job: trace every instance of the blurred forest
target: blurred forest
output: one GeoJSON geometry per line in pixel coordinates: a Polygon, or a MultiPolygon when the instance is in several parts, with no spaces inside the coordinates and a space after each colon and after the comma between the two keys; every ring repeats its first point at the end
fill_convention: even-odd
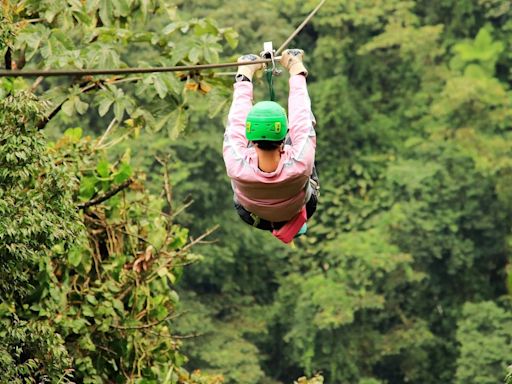
{"type": "MultiPolygon", "coordinates": [[[[0,381],[7,383],[75,383],[288,384],[406,384],[490,384],[512,382],[512,3],[508,0],[329,0],[288,47],[304,48],[309,90],[317,123],[317,162],[321,184],[320,204],[306,236],[285,247],[269,234],[247,227],[236,215],[221,153],[224,124],[231,97],[234,69],[194,72],[36,78],[0,77],[0,381]]],[[[317,0],[230,0],[83,0],[1,0],[0,43],[1,69],[115,68],[233,62],[243,53],[260,53],[266,40],[278,48],[316,5],[317,0]]],[[[277,101],[287,106],[287,73],[274,79],[277,101]]],[[[263,78],[255,79],[255,100],[266,99],[268,91],[263,78]]]]}

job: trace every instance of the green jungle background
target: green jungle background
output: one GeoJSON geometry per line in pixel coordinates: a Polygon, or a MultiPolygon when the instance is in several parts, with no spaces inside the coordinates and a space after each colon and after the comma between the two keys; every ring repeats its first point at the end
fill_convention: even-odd
{"type": "MultiPolygon", "coordinates": [[[[270,235],[243,225],[232,208],[232,195],[221,154],[224,124],[232,92],[233,76],[214,69],[197,72],[34,78],[2,77],[0,81],[0,379],[4,383],[192,383],[275,384],[281,383],[418,384],[489,384],[512,382],[512,256],[512,3],[508,0],[329,0],[289,46],[304,49],[310,95],[318,124],[317,162],[321,181],[320,204],[307,236],[297,240],[294,247],[284,246],[270,235]]],[[[0,45],[2,69],[112,68],[234,62],[242,53],[260,53],[266,40],[278,48],[316,5],[316,0],[219,1],[119,0],[1,0],[0,45]]],[[[287,106],[287,72],[274,80],[278,101],[287,106]]],[[[263,78],[255,79],[256,101],[267,98],[268,90],[263,78]]]]}

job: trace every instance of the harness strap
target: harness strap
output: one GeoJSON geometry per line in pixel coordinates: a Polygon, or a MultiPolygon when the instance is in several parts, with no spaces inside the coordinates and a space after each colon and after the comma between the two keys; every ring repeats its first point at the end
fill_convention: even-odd
{"type": "Polygon", "coordinates": [[[265,74],[269,89],[269,97],[270,101],[275,101],[275,94],[273,86],[273,69],[265,69],[265,74]]]}
{"type": "Polygon", "coordinates": [[[250,215],[254,222],[253,222],[252,226],[257,228],[260,223],[260,217],[253,213],[250,213],[250,215]]]}
{"type": "Polygon", "coordinates": [[[264,48],[260,55],[262,57],[266,59],[271,59],[271,66],[269,69],[268,65],[265,70],[265,76],[268,84],[269,90],[269,97],[270,101],[275,101],[275,94],[273,86],[273,75],[280,75],[282,71],[277,69],[275,61],[275,52],[272,45],[272,41],[264,42],[264,48]]]}

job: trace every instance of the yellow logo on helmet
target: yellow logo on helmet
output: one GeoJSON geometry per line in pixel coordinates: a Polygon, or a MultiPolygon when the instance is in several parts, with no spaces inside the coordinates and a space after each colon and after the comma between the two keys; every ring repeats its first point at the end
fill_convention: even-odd
{"type": "Polygon", "coordinates": [[[250,122],[246,122],[246,132],[249,133],[250,133],[251,124],[250,122]]]}
{"type": "Polygon", "coordinates": [[[281,129],[281,122],[275,122],[274,124],[274,128],[276,129],[274,129],[276,133],[280,133],[281,129]]]}

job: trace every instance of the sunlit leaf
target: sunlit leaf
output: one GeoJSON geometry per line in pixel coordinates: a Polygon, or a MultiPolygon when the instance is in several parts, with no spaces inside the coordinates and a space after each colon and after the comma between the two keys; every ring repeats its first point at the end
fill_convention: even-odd
{"type": "Polygon", "coordinates": [[[125,181],[131,176],[132,172],[132,168],[129,164],[125,163],[122,163],[114,177],[114,182],[117,183],[121,183],[125,181]]]}
{"type": "Polygon", "coordinates": [[[89,105],[81,100],[79,99],[81,98],[77,97],[75,99],[75,103],[74,107],[79,114],[84,114],[87,110],[89,105]]]}
{"type": "Polygon", "coordinates": [[[83,177],[80,182],[80,189],[79,194],[81,199],[84,200],[88,200],[94,195],[95,191],[95,186],[98,180],[94,177],[83,177]]]}
{"type": "Polygon", "coordinates": [[[109,162],[105,159],[103,159],[99,161],[96,167],[96,170],[100,177],[105,178],[107,178],[110,174],[110,167],[109,162]]]}
{"type": "Polygon", "coordinates": [[[159,96],[159,97],[163,99],[167,94],[168,90],[166,85],[162,79],[158,76],[155,76],[154,79],[154,83],[155,89],[157,92],[159,96]]]}
{"type": "Polygon", "coordinates": [[[61,109],[67,116],[71,116],[74,114],[75,110],[75,104],[76,96],[73,96],[63,104],[61,109]]]}
{"type": "Polygon", "coordinates": [[[230,47],[233,49],[237,47],[238,45],[239,35],[237,31],[233,29],[226,29],[223,34],[230,47]]]}

